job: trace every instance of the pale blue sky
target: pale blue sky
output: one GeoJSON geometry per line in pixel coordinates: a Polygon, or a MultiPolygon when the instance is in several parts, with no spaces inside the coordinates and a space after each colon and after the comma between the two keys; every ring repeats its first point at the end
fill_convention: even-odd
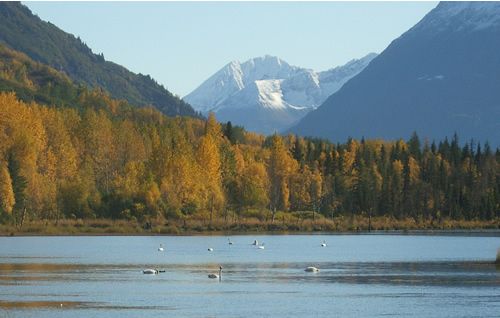
{"type": "Polygon", "coordinates": [[[106,59],[122,65],[135,72],[149,74],[175,94],[183,96],[190,92],[216,71],[232,60],[244,61],[250,58],[267,54],[278,56],[290,64],[321,71],[343,64],[351,59],[363,56],[370,52],[380,53],[396,38],[416,23],[429,11],[436,6],[436,2],[200,2],[23,2],[38,16],[53,23],[65,31],[79,36],[96,53],[103,53],[106,59]]]}

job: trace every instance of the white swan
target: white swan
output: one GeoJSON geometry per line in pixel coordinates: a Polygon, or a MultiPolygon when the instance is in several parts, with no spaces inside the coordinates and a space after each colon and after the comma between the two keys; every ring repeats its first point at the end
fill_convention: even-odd
{"type": "Polygon", "coordinates": [[[163,246],[161,243],[158,249],[158,251],[163,252],[164,250],[163,246]]]}
{"type": "Polygon", "coordinates": [[[263,242],[262,244],[257,246],[259,249],[265,249],[265,245],[263,242]]]}
{"type": "Polygon", "coordinates": [[[258,240],[254,240],[254,243],[253,241],[252,245],[257,246],[259,245],[258,240]]]}
{"type": "Polygon", "coordinates": [[[321,245],[321,247],[326,247],[327,245],[325,240],[324,239],[321,245]]]}
{"type": "Polygon", "coordinates": [[[219,279],[220,282],[222,275],[222,265],[221,267],[220,265],[218,274],[212,273],[208,275],[208,278],[213,279],[219,279]]]}
{"type": "Polygon", "coordinates": [[[215,249],[212,248],[208,248],[208,251],[211,252],[215,249]]]}
{"type": "Polygon", "coordinates": [[[159,272],[158,270],[154,269],[144,269],[143,272],[143,274],[158,274],[159,272]]]}
{"type": "Polygon", "coordinates": [[[319,269],[315,267],[311,266],[309,267],[308,267],[304,270],[307,272],[319,272],[319,269]]]}

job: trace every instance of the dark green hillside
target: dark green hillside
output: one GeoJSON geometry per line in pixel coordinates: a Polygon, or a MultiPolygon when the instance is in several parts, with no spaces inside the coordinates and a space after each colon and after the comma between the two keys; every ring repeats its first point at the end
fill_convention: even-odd
{"type": "Polygon", "coordinates": [[[83,85],[76,85],[64,74],[46,65],[34,61],[24,54],[8,48],[0,43],[0,92],[14,92],[18,98],[28,103],[33,102],[50,106],[63,107],[68,107],[80,109],[91,107],[98,108],[105,104],[113,103],[123,109],[131,106],[125,101],[111,100],[106,92],[98,88],[91,90],[83,85]]]}
{"type": "Polygon", "coordinates": [[[0,91],[14,91],[18,97],[24,101],[29,102],[35,101],[35,102],[49,105],[64,106],[74,105],[77,99],[78,89],[67,76],[57,71],[50,67],[34,61],[25,55],[10,49],[0,44],[0,91]]]}
{"type": "Polygon", "coordinates": [[[92,87],[100,87],[109,92],[113,98],[124,99],[135,106],[153,105],[167,115],[172,116],[179,115],[198,116],[191,106],[172,94],[149,76],[133,73],[121,66],[105,60],[103,55],[94,54],[90,48],[78,38],[61,30],[49,22],[43,21],[35,15],[26,7],[18,2],[0,2],[0,43],[6,44],[13,49],[25,53],[34,60],[51,66],[55,69],[63,72],[76,82],[92,87]]]}

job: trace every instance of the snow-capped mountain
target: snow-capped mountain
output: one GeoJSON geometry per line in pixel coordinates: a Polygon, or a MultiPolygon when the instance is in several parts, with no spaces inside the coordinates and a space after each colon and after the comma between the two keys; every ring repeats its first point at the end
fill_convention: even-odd
{"type": "Polygon", "coordinates": [[[372,53],[358,60],[352,60],[345,65],[322,72],[316,72],[312,70],[293,66],[277,57],[269,56],[254,58],[243,63],[233,61],[222,68],[183,99],[189,103],[197,110],[203,113],[214,112],[220,121],[230,121],[234,124],[242,125],[249,130],[268,134],[286,129],[322,103],[325,99],[340,88],[346,82],[365,68],[376,55],[372,53]]]}
{"type": "Polygon", "coordinates": [[[308,114],[289,131],[302,135],[328,138],[334,141],[344,141],[347,137],[392,139],[407,138],[415,131],[423,138],[442,139],[446,136],[451,136],[456,132],[462,141],[474,140],[487,141],[496,146],[500,145],[500,2],[442,2],[418,23],[394,41],[362,71],[316,109],[308,114]]]}

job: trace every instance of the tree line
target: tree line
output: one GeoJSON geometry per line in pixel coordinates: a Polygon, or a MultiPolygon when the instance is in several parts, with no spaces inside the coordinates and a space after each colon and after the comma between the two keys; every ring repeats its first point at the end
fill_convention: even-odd
{"type": "Polygon", "coordinates": [[[175,220],[201,220],[205,222],[230,218],[253,217],[272,221],[298,215],[312,219],[359,215],[422,219],[491,220],[500,217],[500,150],[478,142],[460,143],[457,136],[437,142],[422,141],[415,133],[408,141],[352,140],[336,144],[320,139],[273,135],[267,137],[246,131],[241,127],[218,123],[212,114],[206,120],[182,117],[167,117],[152,108],[131,108],[125,103],[112,99],[100,90],[82,92],[78,97],[80,108],[50,107],[21,101],[12,93],[0,93],[0,221],[20,225],[31,220],[57,220],[71,218],[104,218],[136,220],[140,222],[175,220]]]}

